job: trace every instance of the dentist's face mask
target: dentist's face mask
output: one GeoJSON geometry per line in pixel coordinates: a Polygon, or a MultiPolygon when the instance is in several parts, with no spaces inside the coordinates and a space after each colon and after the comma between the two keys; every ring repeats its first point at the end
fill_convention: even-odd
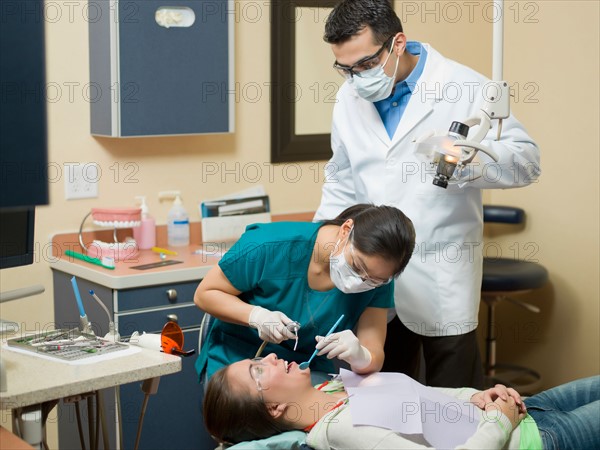
{"type": "MultiPolygon", "coordinates": [[[[330,257],[330,276],[336,287],[341,291],[347,294],[364,292],[375,288],[376,286],[371,285],[367,280],[363,280],[360,275],[355,272],[346,259],[345,252],[351,233],[349,233],[341,252],[338,255],[330,257]]],[[[339,247],[340,241],[339,239],[336,243],[336,249],[339,247]]]]}
{"type": "Polygon", "coordinates": [[[384,63],[376,67],[356,73],[347,80],[354,88],[359,96],[364,99],[371,102],[376,102],[384,99],[390,96],[395,83],[396,74],[400,57],[396,57],[396,65],[394,71],[393,76],[389,76],[385,73],[384,68],[393,52],[394,41],[393,39],[388,55],[384,63]]]}

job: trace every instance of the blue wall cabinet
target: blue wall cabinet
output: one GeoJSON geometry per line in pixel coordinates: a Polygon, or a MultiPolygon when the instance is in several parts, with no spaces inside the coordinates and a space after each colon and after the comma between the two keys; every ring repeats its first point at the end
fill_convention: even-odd
{"type": "Polygon", "coordinates": [[[233,0],[177,0],[173,1],[139,0],[89,0],[90,79],[91,131],[93,135],[118,137],[155,136],[234,132],[233,34],[234,14],[233,0]]]}

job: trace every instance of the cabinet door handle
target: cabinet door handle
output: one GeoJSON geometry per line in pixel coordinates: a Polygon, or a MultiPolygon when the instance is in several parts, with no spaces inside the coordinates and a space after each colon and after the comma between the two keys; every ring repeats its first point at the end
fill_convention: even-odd
{"type": "Polygon", "coordinates": [[[178,316],[175,314],[168,314],[167,316],[167,320],[173,322],[178,323],[178,316]]]}
{"type": "Polygon", "coordinates": [[[174,289],[168,289],[166,292],[168,300],[171,302],[176,302],[177,300],[177,291],[174,289]]]}

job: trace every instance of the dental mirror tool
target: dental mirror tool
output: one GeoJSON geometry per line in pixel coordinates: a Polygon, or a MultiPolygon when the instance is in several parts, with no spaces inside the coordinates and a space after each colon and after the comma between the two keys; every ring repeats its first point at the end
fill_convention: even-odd
{"type": "MultiPolygon", "coordinates": [[[[307,362],[303,362],[299,365],[299,369],[302,370],[306,370],[309,366],[311,362],[319,351],[320,350],[316,349],[315,350],[307,362]]],[[[324,337],[326,338],[333,333],[341,321],[344,317],[343,313],[324,337]]]]}

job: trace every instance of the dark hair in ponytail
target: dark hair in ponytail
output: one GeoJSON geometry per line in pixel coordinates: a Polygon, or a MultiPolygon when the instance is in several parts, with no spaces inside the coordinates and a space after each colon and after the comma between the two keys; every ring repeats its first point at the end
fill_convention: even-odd
{"type": "Polygon", "coordinates": [[[397,208],[385,205],[377,206],[370,204],[358,204],[348,208],[340,213],[335,219],[324,221],[322,225],[336,225],[340,226],[349,219],[353,219],[354,225],[353,241],[357,250],[367,255],[377,255],[396,262],[396,276],[404,270],[412,255],[415,245],[415,231],[411,220],[397,208]]]}

